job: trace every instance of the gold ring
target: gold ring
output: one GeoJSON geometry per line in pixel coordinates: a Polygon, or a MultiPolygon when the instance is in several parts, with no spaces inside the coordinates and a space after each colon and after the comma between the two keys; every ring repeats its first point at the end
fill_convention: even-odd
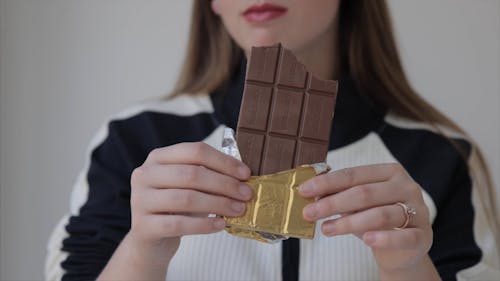
{"type": "Polygon", "coordinates": [[[408,225],[413,216],[417,215],[415,209],[401,202],[399,202],[395,204],[403,208],[405,216],[405,221],[401,226],[393,228],[395,229],[393,230],[400,230],[405,229],[408,225]]]}

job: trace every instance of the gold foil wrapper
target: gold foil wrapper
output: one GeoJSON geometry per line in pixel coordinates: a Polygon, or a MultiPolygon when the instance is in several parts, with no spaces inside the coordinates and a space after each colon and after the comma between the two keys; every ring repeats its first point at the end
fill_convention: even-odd
{"type": "Polygon", "coordinates": [[[328,171],[329,167],[324,163],[317,163],[319,164],[306,165],[301,166],[295,169],[284,171],[273,174],[260,176],[253,176],[246,182],[253,190],[254,198],[246,204],[246,211],[244,215],[240,217],[224,217],[227,225],[226,231],[237,236],[254,239],[264,242],[271,242],[289,237],[312,239],[314,237],[315,223],[306,221],[303,217],[302,212],[304,207],[308,204],[314,202],[314,199],[306,199],[300,195],[298,189],[301,184],[317,175],[328,171]]]}

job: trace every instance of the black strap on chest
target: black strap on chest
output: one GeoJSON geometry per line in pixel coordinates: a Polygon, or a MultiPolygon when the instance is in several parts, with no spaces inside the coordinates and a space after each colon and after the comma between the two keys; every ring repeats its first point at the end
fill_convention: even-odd
{"type": "Polygon", "coordinates": [[[299,279],[300,245],[300,240],[296,238],[290,238],[283,241],[282,244],[282,281],[298,281],[299,279]]]}

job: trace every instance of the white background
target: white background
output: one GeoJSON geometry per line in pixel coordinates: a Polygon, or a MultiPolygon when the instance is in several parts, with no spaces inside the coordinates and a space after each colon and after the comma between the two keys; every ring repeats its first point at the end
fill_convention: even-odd
{"type": "MultiPolygon", "coordinates": [[[[53,226],[68,209],[68,200],[72,184],[84,162],[86,147],[92,135],[107,117],[126,107],[142,100],[165,95],[173,86],[182,57],[187,36],[190,1],[172,0],[0,0],[0,227],[0,280],[35,280],[42,279],[46,240],[53,226]]],[[[391,0],[391,5],[405,65],[412,82],[420,93],[464,127],[481,145],[491,166],[496,182],[500,183],[500,50],[500,5],[498,0],[391,0]]]]}

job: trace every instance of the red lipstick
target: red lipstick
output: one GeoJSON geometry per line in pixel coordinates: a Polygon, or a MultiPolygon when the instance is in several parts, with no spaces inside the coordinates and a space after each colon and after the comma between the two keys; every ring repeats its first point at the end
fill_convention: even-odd
{"type": "Polygon", "coordinates": [[[248,22],[253,23],[262,23],[267,22],[273,20],[282,16],[289,10],[285,7],[268,3],[257,5],[253,5],[243,12],[242,15],[248,22]]]}

